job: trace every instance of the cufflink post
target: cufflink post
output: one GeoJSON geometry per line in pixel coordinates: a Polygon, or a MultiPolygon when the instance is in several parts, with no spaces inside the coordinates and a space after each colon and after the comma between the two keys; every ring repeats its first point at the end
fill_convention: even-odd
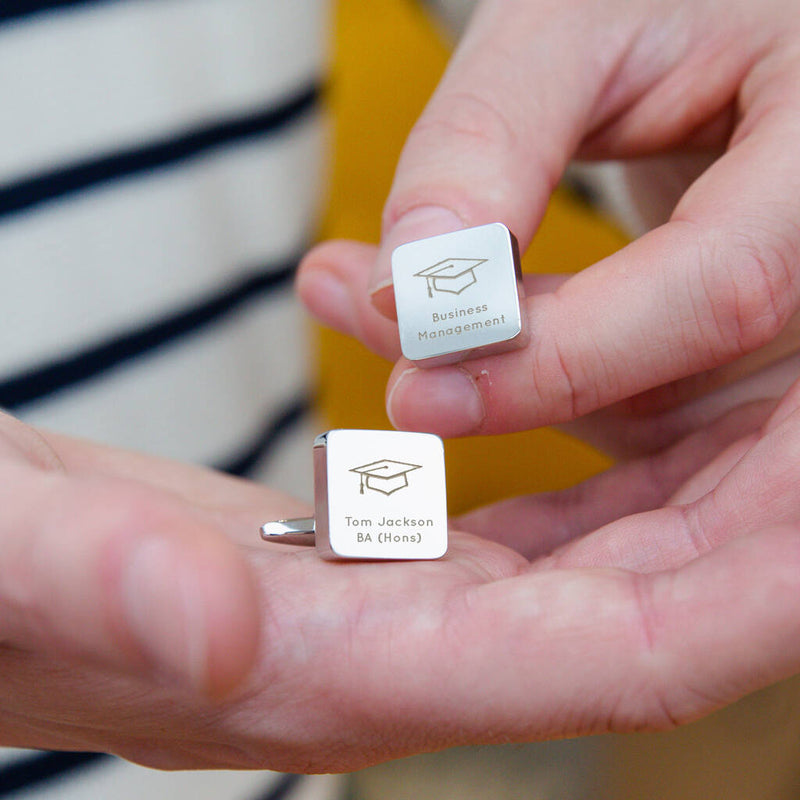
{"type": "Polygon", "coordinates": [[[266,523],[260,527],[262,539],[278,543],[308,546],[315,546],[315,518],[304,518],[285,519],[266,523]]]}

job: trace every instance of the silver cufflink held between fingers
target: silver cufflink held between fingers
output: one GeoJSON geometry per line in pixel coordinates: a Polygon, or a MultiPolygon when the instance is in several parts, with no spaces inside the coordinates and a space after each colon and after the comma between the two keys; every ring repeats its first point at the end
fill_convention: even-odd
{"type": "Polygon", "coordinates": [[[317,437],[314,444],[315,517],[268,522],[261,527],[261,536],[265,541],[316,546],[319,556],[331,560],[427,560],[441,558],[447,550],[447,518],[444,452],[441,439],[434,434],[367,430],[333,430],[317,437]]]}
{"type": "Polygon", "coordinates": [[[485,356],[526,346],[528,339],[526,319],[520,306],[524,298],[518,245],[515,238],[503,223],[493,223],[406,243],[397,247],[392,254],[392,270],[401,348],[404,356],[421,367],[432,367],[485,356]]]}

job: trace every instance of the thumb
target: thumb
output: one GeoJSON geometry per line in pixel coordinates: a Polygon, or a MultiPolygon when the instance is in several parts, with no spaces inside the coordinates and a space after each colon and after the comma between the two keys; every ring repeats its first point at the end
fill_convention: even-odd
{"type": "Polygon", "coordinates": [[[257,597],[253,578],[235,547],[213,528],[194,516],[190,508],[165,493],[128,481],[43,471],[19,460],[3,459],[0,466],[0,641],[6,646],[89,662],[171,682],[214,696],[225,694],[247,674],[255,658],[259,624],[257,597]]]}

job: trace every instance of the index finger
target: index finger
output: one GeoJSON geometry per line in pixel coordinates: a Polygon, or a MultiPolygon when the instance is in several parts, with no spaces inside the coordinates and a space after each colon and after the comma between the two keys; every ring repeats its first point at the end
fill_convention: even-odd
{"type": "MultiPolygon", "coordinates": [[[[711,4],[648,3],[645,18],[604,4],[600,16],[592,18],[593,6],[580,5],[586,14],[576,23],[577,4],[503,3],[486,3],[404,152],[387,207],[384,243],[374,261],[388,278],[388,251],[400,241],[500,219],[517,234],[523,249],[533,235],[551,189],[574,150],[587,142],[593,155],[631,156],[697,141],[696,129],[720,121],[738,98],[743,117],[730,151],[693,186],[668,224],[566,283],[558,292],[533,297],[525,304],[533,344],[517,353],[420,374],[402,361],[389,386],[389,412],[398,427],[430,430],[450,436],[511,431],[566,420],[663,383],[731,361],[774,337],[797,304],[796,282],[789,266],[796,260],[798,175],[794,145],[798,131],[798,63],[791,51],[791,34],[776,5],[762,12],[737,5],[723,21],[710,19],[711,4]],[[431,209],[447,208],[451,221],[431,219],[431,209]]],[[[360,301],[349,306],[357,323],[348,328],[385,353],[397,345],[366,316],[360,301]]],[[[390,290],[373,284],[373,301],[386,313],[390,290]]],[[[335,324],[349,321],[330,311],[326,317],[335,324]]],[[[364,290],[352,284],[351,298],[364,290]]],[[[306,290],[314,271],[306,270],[306,290]]]]}
{"type": "Polygon", "coordinates": [[[401,428],[444,431],[450,436],[499,433],[566,421],[659,385],[730,362],[767,344],[779,334],[798,306],[798,270],[800,266],[800,170],[794,145],[800,132],[800,104],[796,97],[779,111],[760,115],[759,122],[693,185],[678,205],[670,222],[567,281],[555,293],[532,296],[525,302],[532,341],[526,349],[434,370],[419,370],[401,359],[390,381],[388,405],[393,420],[401,428]]]}

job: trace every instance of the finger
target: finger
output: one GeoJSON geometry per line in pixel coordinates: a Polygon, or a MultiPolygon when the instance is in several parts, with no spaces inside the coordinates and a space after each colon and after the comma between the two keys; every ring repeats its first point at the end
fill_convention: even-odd
{"type": "Polygon", "coordinates": [[[800,665],[800,534],[793,529],[766,532],[731,544],[680,569],[651,576],[617,570],[560,570],[536,572],[447,593],[447,602],[392,628],[391,647],[385,646],[385,617],[364,608],[345,652],[340,647],[328,663],[330,677],[339,676],[335,691],[350,730],[373,731],[371,761],[460,744],[524,741],[599,732],[670,728],[704,715],[746,693],[792,674],[800,665]],[[401,720],[404,737],[381,736],[388,720],[401,720]],[[371,669],[359,672],[353,665],[370,663],[371,669]]]}
{"type": "Polygon", "coordinates": [[[786,394],[800,373],[800,352],[761,368],[758,372],[741,375],[742,369],[729,372],[724,369],[692,377],[678,385],[659,387],[646,396],[637,396],[561,426],[568,433],[617,458],[629,458],[657,452],[698,430],[706,427],[736,408],[753,403],[763,403],[765,409],[772,409],[786,394]],[[659,412],[665,405],[668,410],[659,412]],[[678,402],[677,407],[669,407],[678,402]]]}
{"type": "Polygon", "coordinates": [[[759,429],[775,406],[772,401],[749,404],[733,411],[661,452],[614,466],[607,471],[565,490],[513,498],[471,511],[453,521],[457,528],[509,546],[529,559],[536,559],[615,520],[660,507],[693,475],[731,445],[759,429]]]}
{"type": "Polygon", "coordinates": [[[498,661],[492,671],[499,707],[510,708],[512,690],[512,659],[525,652],[528,695],[516,694],[516,702],[530,698],[518,718],[532,730],[535,720],[551,727],[545,733],[558,734],[667,728],[695,719],[756,689],[795,673],[800,662],[796,636],[800,629],[799,602],[800,535],[795,527],[750,535],[677,570],[643,577],[616,571],[593,570],[565,576],[561,571],[541,573],[542,582],[519,583],[504,593],[497,584],[482,588],[486,602],[471,606],[476,634],[498,661]],[[497,626],[501,607],[527,610],[516,617],[517,626],[497,626]]]}
{"type": "Polygon", "coordinates": [[[340,240],[324,243],[311,250],[301,262],[296,281],[296,289],[300,298],[311,313],[322,323],[340,332],[357,338],[378,354],[395,362],[400,356],[400,345],[397,325],[378,312],[370,301],[367,289],[368,274],[378,248],[360,243],[340,240]]]}
{"type": "Polygon", "coordinates": [[[798,472],[796,454],[800,445],[800,383],[796,383],[760,431],[744,437],[730,446],[678,490],[665,508],[620,519],[605,526],[555,552],[552,561],[562,566],[611,565],[642,571],[668,569],[685,563],[732,540],[746,535],[751,531],[774,525],[793,524],[800,519],[800,501],[795,490],[798,472]]]}
{"type": "Polygon", "coordinates": [[[526,249],[542,217],[548,198],[568,162],[583,142],[593,157],[630,156],[662,151],[680,142],[694,143],[699,128],[710,129],[720,138],[730,129],[715,122],[728,119],[740,79],[772,28],[741,7],[720,20],[715,8],[698,2],[691,15],[675,14],[672,4],[507,2],[482,2],[432,99],[407,140],[384,213],[383,237],[371,282],[374,303],[383,313],[392,314],[393,304],[389,264],[391,251],[403,242],[499,220],[516,233],[522,249],[526,249]]]}
{"type": "Polygon", "coordinates": [[[242,680],[252,665],[257,647],[259,620],[257,596],[250,570],[230,542],[212,525],[172,496],[129,481],[42,471],[27,464],[4,461],[0,466],[0,640],[5,646],[85,660],[176,682],[193,690],[215,695],[226,693],[242,680]]]}
{"type": "MultiPolygon", "coordinates": [[[[464,534],[454,535],[446,558],[438,561],[336,564],[318,558],[311,552],[271,556],[268,547],[247,554],[261,585],[264,629],[257,666],[247,683],[247,690],[224,704],[210,704],[171,690],[89,669],[74,670],[59,660],[17,651],[1,656],[4,680],[0,684],[0,737],[6,731],[7,716],[16,738],[6,735],[5,740],[28,746],[106,750],[161,769],[209,767],[285,769],[291,771],[326,771],[336,759],[340,770],[356,768],[384,753],[384,736],[403,720],[402,704],[397,706],[394,719],[381,721],[378,733],[354,723],[369,716],[371,709],[358,698],[344,698],[339,688],[350,679],[372,674],[371,664],[391,653],[395,631],[430,630],[436,607],[467,585],[508,578],[528,566],[522,558],[507,549],[464,534]],[[44,685],[67,688],[48,697],[41,692],[44,685]],[[365,649],[375,648],[363,661],[350,658],[365,649]],[[115,726],[122,715],[125,725],[115,726]]],[[[399,652],[392,658],[396,670],[407,653],[399,652]]]]}
{"type": "MultiPolygon", "coordinates": [[[[660,328],[651,324],[654,298],[643,297],[649,311],[639,311],[627,322],[639,327],[634,332],[614,328],[615,321],[625,320],[627,309],[640,309],[633,294],[636,288],[670,296],[664,279],[684,280],[682,263],[665,270],[658,256],[676,250],[672,231],[681,225],[674,223],[570,281],[554,294],[566,277],[560,276],[548,285],[546,276],[526,276],[535,340],[530,350],[422,373],[402,359],[388,387],[388,410],[397,428],[432,430],[448,437],[472,432],[493,432],[572,417],[574,413],[641,390],[649,368],[656,367],[656,381],[722,363],[702,376],[671,385],[676,389],[645,392],[637,404],[682,404],[693,395],[704,393],[783,356],[796,347],[796,314],[765,346],[755,347],[763,339],[773,335],[766,329],[746,343],[747,337],[738,333],[739,328],[752,332],[770,316],[758,310],[759,302],[772,306],[772,291],[779,304],[796,305],[793,288],[783,293],[780,286],[762,286],[769,296],[747,287],[747,266],[727,273],[726,247],[720,249],[719,259],[708,266],[696,260],[694,276],[704,282],[717,266],[732,279],[727,291],[708,286],[704,315],[675,324],[670,315],[679,315],[677,300],[654,310],[665,315],[660,328]],[[605,321],[612,325],[603,342],[588,341],[604,323],[591,321],[606,313],[607,304],[595,302],[617,286],[620,308],[605,321]],[[692,365],[689,334],[697,334],[702,351],[704,334],[717,328],[718,336],[705,347],[707,360],[692,365]],[[739,315],[735,335],[728,334],[715,316],[732,298],[739,315]],[[641,267],[641,281],[628,278],[628,257],[635,266],[652,259],[655,268],[641,267]],[[665,334],[633,354],[631,348],[660,332],[665,334]],[[644,369],[631,369],[628,362],[650,358],[644,369]],[[722,362],[751,347],[757,348],[733,362],[722,362]],[[738,342],[726,357],[725,338],[738,342]],[[613,351],[613,360],[599,350],[601,346],[613,351]],[[670,341],[669,331],[687,341],[670,341]],[[545,336],[554,325],[558,335],[545,336]],[[566,307],[570,321],[561,322],[566,307]]],[[[319,249],[319,258],[309,257],[306,274],[301,273],[301,295],[324,322],[337,314],[336,328],[358,337],[387,358],[397,354],[396,334],[363,300],[364,271],[373,251],[365,246],[337,243],[319,249]],[[334,301],[313,292],[315,271],[322,271],[347,287],[355,299],[339,314],[334,301]]],[[[766,265],[779,269],[793,258],[782,251],[795,245],[791,219],[788,228],[772,231],[782,248],[773,248],[774,260],[766,265]]],[[[746,236],[747,222],[734,231],[718,230],[719,237],[734,242],[746,236]]],[[[778,328],[789,311],[775,306],[772,329],[778,328]]],[[[710,209],[716,208],[713,191],[703,190],[710,209]]],[[[734,165],[733,174],[751,167],[747,159],[734,165]]],[[[780,218],[766,220],[762,228],[766,233],[780,218]]],[[[729,197],[733,192],[727,184],[721,192],[729,197]]],[[[770,249],[767,238],[760,245],[770,249]]],[[[736,268],[734,251],[730,262],[736,268]]]]}
{"type": "Polygon", "coordinates": [[[457,435],[501,433],[569,420],[659,385],[725,364],[774,340],[797,308],[800,284],[796,274],[800,256],[800,171],[797,167],[794,143],[800,134],[800,114],[791,110],[768,118],[710,169],[685,197],[673,220],[566,282],[555,294],[529,297],[526,308],[533,340],[527,349],[423,372],[401,360],[389,384],[389,412],[397,427],[457,435]]]}
{"type": "Polygon", "coordinates": [[[591,7],[559,8],[540,2],[490,2],[479,5],[437,90],[406,141],[384,211],[382,240],[369,285],[376,308],[392,317],[394,313],[390,260],[392,250],[401,243],[489,222],[503,221],[516,235],[524,252],[542,218],[550,195],[589,123],[596,100],[635,28],[635,9],[621,25],[606,24],[607,44],[602,51],[592,48],[594,16],[591,7]]]}

